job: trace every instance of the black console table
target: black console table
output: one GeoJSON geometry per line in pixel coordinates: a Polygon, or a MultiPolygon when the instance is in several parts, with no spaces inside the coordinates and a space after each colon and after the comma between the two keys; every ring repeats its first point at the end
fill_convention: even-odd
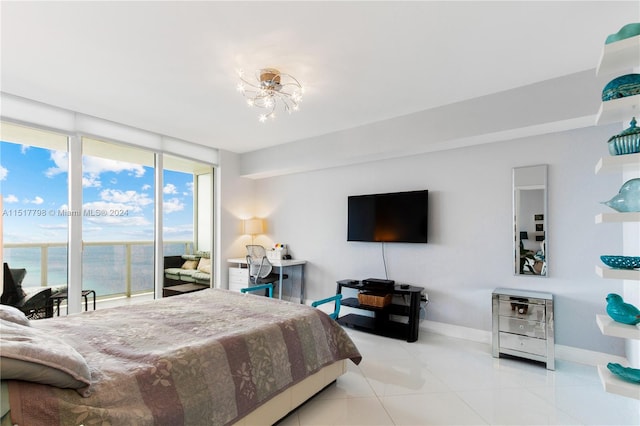
{"type": "MultiPolygon", "coordinates": [[[[349,314],[339,317],[337,321],[342,325],[389,337],[404,339],[408,342],[414,342],[418,339],[420,304],[424,288],[416,286],[394,284],[391,294],[409,296],[409,305],[392,303],[384,307],[377,307],[360,304],[357,298],[342,298],[341,306],[373,311],[374,317],[355,314],[349,314]],[[407,323],[391,320],[390,315],[403,316],[409,317],[407,323]]],[[[339,280],[337,284],[337,294],[341,294],[344,287],[360,290],[372,290],[360,281],[354,280],[339,280]]]]}

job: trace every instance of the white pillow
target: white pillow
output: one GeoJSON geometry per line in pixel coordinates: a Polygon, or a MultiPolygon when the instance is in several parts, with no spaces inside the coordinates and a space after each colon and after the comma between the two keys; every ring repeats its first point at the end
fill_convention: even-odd
{"type": "Polygon", "coordinates": [[[0,318],[2,333],[0,333],[0,345],[2,349],[0,360],[0,375],[4,381],[11,379],[35,382],[50,385],[61,388],[74,388],[83,396],[88,396],[91,382],[91,376],[89,368],[84,358],[72,347],[58,338],[38,329],[21,325],[0,318]]]}
{"type": "Polygon", "coordinates": [[[201,272],[207,273],[210,274],[211,272],[211,259],[209,258],[201,258],[198,264],[197,269],[201,272]]]}
{"type": "Polygon", "coordinates": [[[30,324],[28,319],[24,313],[18,309],[12,306],[0,304],[0,319],[1,319],[18,324],[26,326],[29,326],[30,324]]]}

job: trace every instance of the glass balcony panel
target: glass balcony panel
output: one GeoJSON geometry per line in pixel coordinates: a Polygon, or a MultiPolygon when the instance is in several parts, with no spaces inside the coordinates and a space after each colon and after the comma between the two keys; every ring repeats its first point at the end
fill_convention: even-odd
{"type": "Polygon", "coordinates": [[[131,294],[135,294],[145,292],[153,292],[154,288],[154,276],[153,272],[154,264],[154,248],[153,244],[138,244],[131,246],[131,294]]]}
{"type": "Polygon", "coordinates": [[[39,246],[17,247],[13,244],[6,244],[3,251],[4,261],[12,268],[24,268],[27,272],[22,283],[23,287],[36,287],[41,285],[41,249],[39,246]]]}

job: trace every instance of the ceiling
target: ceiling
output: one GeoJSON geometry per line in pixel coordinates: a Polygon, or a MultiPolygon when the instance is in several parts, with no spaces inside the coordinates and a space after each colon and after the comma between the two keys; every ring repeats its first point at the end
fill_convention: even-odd
{"type": "Polygon", "coordinates": [[[240,153],[339,131],[589,69],[595,68],[605,37],[629,22],[640,21],[640,1],[588,1],[414,2],[211,2],[171,1],[93,2],[1,2],[1,64],[0,87],[1,91],[181,139],[240,153]],[[258,111],[248,108],[236,89],[238,68],[247,71],[272,66],[297,77],[306,89],[301,110],[290,116],[283,112],[273,121],[258,123],[258,111]]]}

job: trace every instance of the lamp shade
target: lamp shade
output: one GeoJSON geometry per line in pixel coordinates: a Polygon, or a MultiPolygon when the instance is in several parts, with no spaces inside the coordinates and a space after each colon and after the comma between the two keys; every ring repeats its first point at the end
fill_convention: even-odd
{"type": "Polygon", "coordinates": [[[260,234],[264,232],[263,223],[263,219],[252,218],[254,219],[247,219],[243,221],[243,228],[244,234],[253,235],[260,234]]]}

